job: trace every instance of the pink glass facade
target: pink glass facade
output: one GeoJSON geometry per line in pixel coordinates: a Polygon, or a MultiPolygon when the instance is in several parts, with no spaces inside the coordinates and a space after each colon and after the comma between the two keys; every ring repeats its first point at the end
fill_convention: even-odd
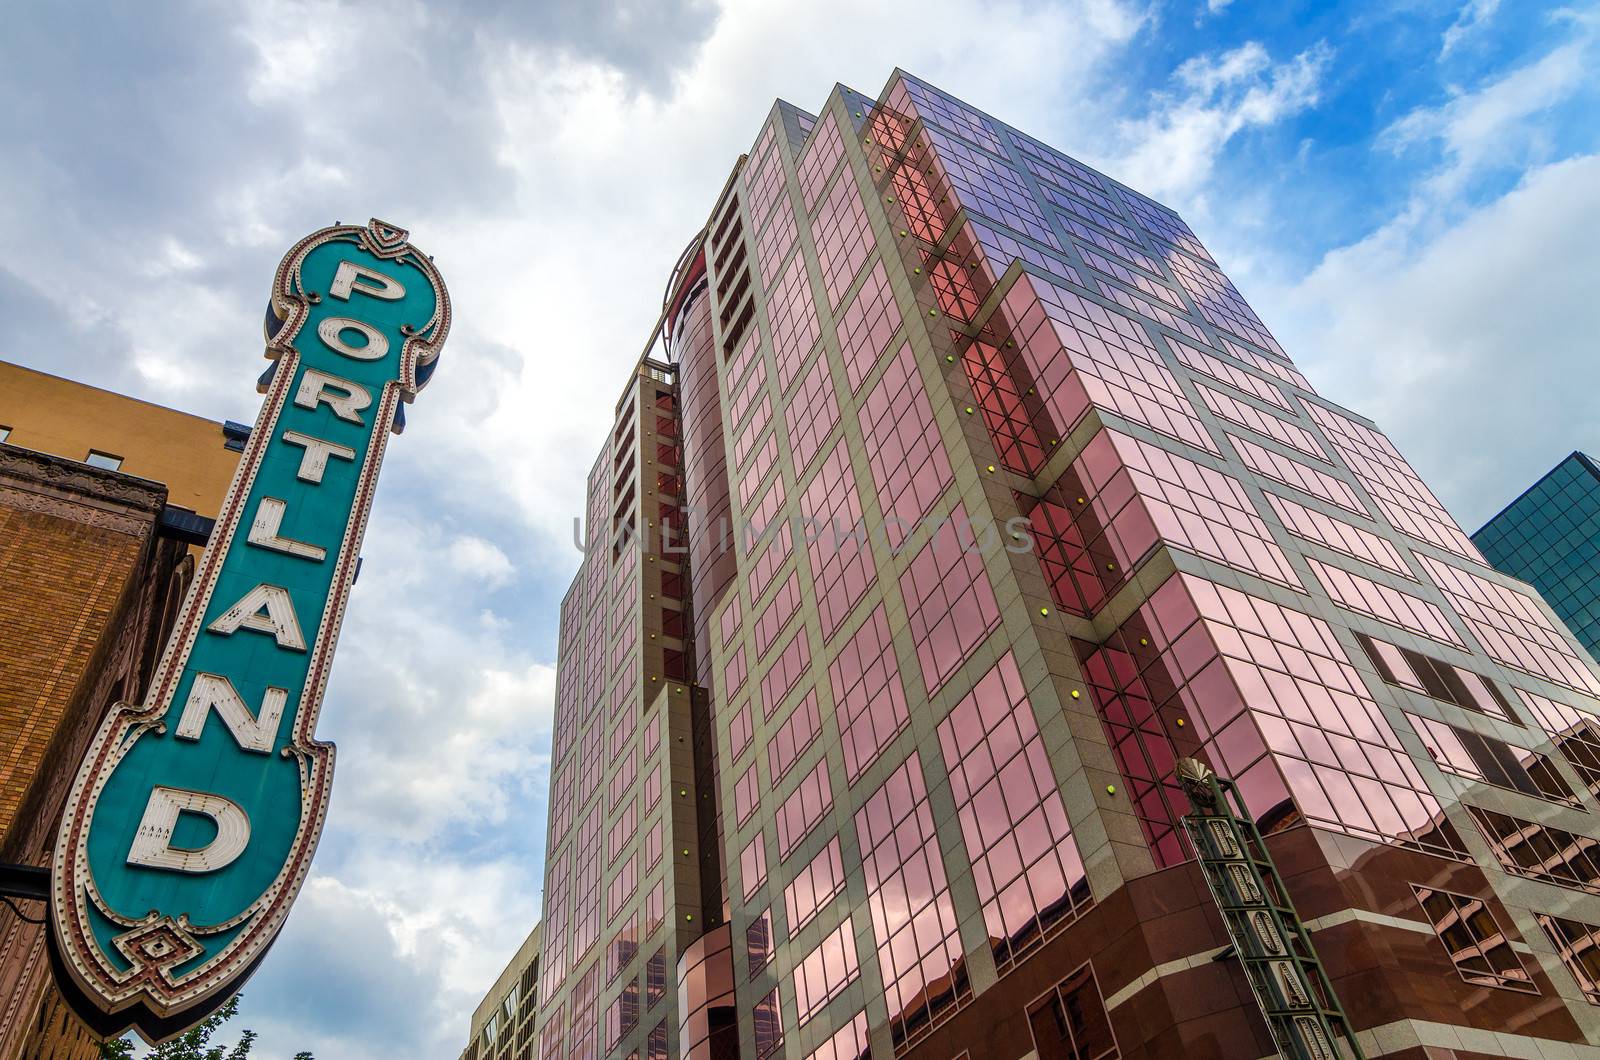
{"type": "Polygon", "coordinates": [[[1188,226],[1165,206],[899,71],[877,99],[838,86],[815,117],[777,103],[669,285],[666,349],[641,361],[589,480],[585,561],[562,608],[538,1038],[541,1055],[878,1057],[1261,1056],[1272,1050],[1249,993],[1192,861],[1173,764],[1194,755],[1234,780],[1276,855],[1354,1025],[1451,1055],[1541,1055],[1539,1042],[1600,1048],[1600,851],[1595,851],[1600,772],[1600,673],[1531,590],[1487,567],[1437,498],[1376,426],[1318,396],[1188,226]]]}

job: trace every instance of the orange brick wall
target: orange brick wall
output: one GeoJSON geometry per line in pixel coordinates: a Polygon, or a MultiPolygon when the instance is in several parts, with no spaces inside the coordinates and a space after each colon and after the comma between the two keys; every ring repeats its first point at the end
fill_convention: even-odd
{"type": "MultiPolygon", "coordinates": [[[[185,546],[155,536],[166,493],[161,486],[0,444],[0,629],[7,631],[0,641],[0,860],[47,866],[60,815],[81,758],[110,705],[119,698],[138,698],[148,680],[192,566],[185,546]]],[[[67,1010],[55,988],[45,952],[44,930],[0,905],[0,1060],[91,1060],[98,1055],[98,1039],[67,1010]]],[[[23,903],[30,919],[42,916],[42,903],[23,903]]]]}
{"type": "Polygon", "coordinates": [[[56,516],[8,508],[0,500],[0,567],[7,587],[0,595],[0,627],[8,632],[0,646],[0,836],[7,832],[68,702],[140,558],[144,541],[103,528],[72,523],[56,516]]]}

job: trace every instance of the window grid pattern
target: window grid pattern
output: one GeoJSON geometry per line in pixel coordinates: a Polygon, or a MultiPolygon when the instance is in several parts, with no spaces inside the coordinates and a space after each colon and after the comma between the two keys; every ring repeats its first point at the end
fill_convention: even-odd
{"type": "MultiPolygon", "coordinates": [[[[1075,217],[1061,215],[1059,219],[1065,228],[1073,235],[1076,242],[1089,244],[1129,265],[1143,269],[1157,277],[1165,277],[1164,272],[1159,261],[1137,248],[1084,224],[1075,217]]],[[[1175,297],[1169,289],[1160,298],[1175,297]]],[[[1176,304],[1181,307],[1181,299],[1176,304]]]]}
{"type": "Polygon", "coordinates": [[[902,322],[902,315],[889,285],[883,261],[878,260],[848,307],[840,314],[836,330],[845,365],[851,393],[855,393],[887,347],[902,322]]]}
{"type": "Polygon", "coordinates": [[[797,171],[806,210],[812,211],[827,182],[843,155],[843,143],[833,113],[828,113],[816,128],[800,158],[797,171]]]}
{"type": "Polygon", "coordinates": [[[743,464],[753,445],[770,423],[772,414],[771,396],[764,390],[759,393],[760,401],[755,413],[738,431],[733,448],[733,464],[738,467],[743,464]]]}
{"type": "Polygon", "coordinates": [[[878,382],[869,392],[857,415],[879,492],[887,540],[896,550],[953,480],[953,475],[909,341],[904,343],[878,382]]]}
{"type": "Polygon", "coordinates": [[[1552,624],[1529,596],[1473,573],[1421,554],[1417,555],[1432,578],[1492,658],[1498,662],[1592,696],[1600,695],[1600,681],[1595,675],[1592,662],[1587,662],[1571,647],[1566,636],[1552,624]]]}
{"type": "Polygon", "coordinates": [[[1108,257],[1089,247],[1080,245],[1079,251],[1085,263],[1101,273],[1163,302],[1179,313],[1186,312],[1187,308],[1178,294],[1164,284],[1118,261],[1108,257]]]}
{"type": "Polygon", "coordinates": [[[776,212],[763,228],[756,245],[757,256],[763,290],[768,291],[772,290],[772,279],[793,247],[797,233],[797,226],[793,210],[783,209],[776,212]]]}
{"type": "Polygon", "coordinates": [[[573,964],[577,964],[598,940],[601,915],[600,901],[601,891],[601,844],[602,808],[598,800],[577,830],[573,847],[577,860],[573,892],[574,908],[571,951],[573,964]]]}
{"type": "Polygon", "coordinates": [[[783,274],[777,290],[768,301],[767,310],[780,387],[786,391],[794,374],[804,363],[820,332],[804,255],[796,254],[783,274]]]}
{"type": "Polygon", "coordinates": [[[1006,233],[975,220],[970,220],[967,225],[971,240],[983,252],[966,263],[970,271],[981,271],[986,284],[984,298],[1014,260],[1021,260],[1066,281],[1082,284],[1076,268],[1059,255],[1036,248],[1006,233]]]}
{"type": "Polygon", "coordinates": [[[1560,805],[1582,808],[1577,797],[1544,755],[1511,745],[1498,739],[1406,711],[1406,716],[1435,763],[1441,770],[1470,780],[1499,787],[1560,805]]]}
{"type": "Polygon", "coordinates": [[[1394,544],[1385,538],[1347,521],[1305,506],[1273,493],[1264,491],[1269,502],[1286,529],[1298,537],[1321,545],[1331,550],[1413,580],[1415,577],[1394,544]]]}
{"type": "Polygon", "coordinates": [[[606,980],[608,984],[614,981],[632,960],[638,951],[638,916],[636,911],[614,935],[607,948],[606,961],[606,980]]]}
{"type": "Polygon", "coordinates": [[[728,425],[733,428],[742,423],[746,414],[757,397],[763,394],[766,381],[766,370],[765,361],[758,358],[753,363],[753,370],[743,376],[741,380],[731,392],[728,425]]]}
{"type": "Polygon", "coordinates": [[[1041,186],[1041,190],[1048,201],[1059,205],[1075,196],[1088,201],[1107,213],[1114,214],[1120,213],[1114,201],[1091,185],[1067,174],[1050,174],[1049,182],[1041,186]],[[1071,191],[1070,197],[1062,192],[1071,191]]]}
{"type": "Polygon", "coordinates": [[[777,462],[778,448],[775,434],[768,436],[766,441],[743,474],[739,484],[739,500],[742,508],[748,509],[751,497],[766,475],[777,462]]]}
{"type": "Polygon", "coordinates": [[[1028,139],[1019,134],[1013,136],[1013,142],[1024,157],[1044,163],[1085,183],[1099,189],[1104,189],[1105,185],[1100,176],[1069,156],[1046,144],[1028,139]]]}
{"type": "Polygon", "coordinates": [[[1012,491],[1020,512],[1028,519],[1033,548],[1037,556],[1056,605],[1082,617],[1090,617],[1099,609],[1107,595],[1106,586],[1119,580],[1114,572],[1105,572],[1103,560],[1098,566],[1075,519],[1073,511],[1058,485],[1042,499],[1012,491]]]}
{"type": "Polygon", "coordinates": [[[1276,415],[1263,411],[1202,384],[1197,383],[1196,388],[1207,407],[1219,418],[1255,431],[1314,459],[1327,460],[1326,455],[1309,431],[1276,415]]]}
{"type": "MultiPolygon", "coordinates": [[[[1099,226],[1122,237],[1130,242],[1138,243],[1140,239],[1138,232],[1126,224],[1085,202],[1047,186],[1043,189],[1046,199],[1061,210],[1079,219],[1099,226]]],[[[1058,212],[1058,217],[1065,226],[1068,219],[1058,212]]]]}
{"type": "Polygon", "coordinates": [[[1478,674],[1408,648],[1403,648],[1359,632],[1356,637],[1384,681],[1430,697],[1516,724],[1520,724],[1502,695],[1490,681],[1478,674]]]}
{"type": "Polygon", "coordinates": [[[1157,711],[1156,702],[1139,671],[1138,660],[1127,645],[1128,627],[1122,628],[1102,646],[1074,640],[1092,700],[1125,783],[1126,792],[1157,867],[1168,868],[1192,857],[1190,842],[1179,824],[1187,809],[1187,800],[1175,775],[1178,754],[1157,711]]]}
{"type": "Polygon", "coordinates": [[[1256,474],[1297,490],[1363,517],[1371,517],[1351,486],[1340,479],[1299,462],[1237,435],[1230,434],[1229,438],[1243,463],[1256,474]]]}
{"type": "Polygon", "coordinates": [[[1157,656],[1168,654],[1158,684],[1179,689],[1178,698],[1214,768],[1236,780],[1253,814],[1271,819],[1283,813],[1290,792],[1304,817],[1315,824],[1379,842],[1399,842],[1458,859],[1466,855],[1438,802],[1338,644],[1331,627],[1322,620],[1208,581],[1181,574],[1169,578],[1140,611],[1157,656]]]}
{"type": "Polygon", "coordinates": [[[1042,999],[1030,1006],[1027,1015],[1038,1054],[1044,1060],[1053,1060],[1063,1057],[1073,1060],[1116,1060],[1120,1055],[1100,991],[1090,964],[1085,963],[1060,983],[1042,999]]]}
{"type": "Polygon", "coordinates": [[[760,804],[759,780],[756,764],[753,760],[735,783],[735,800],[736,824],[742,827],[760,804]]]}
{"type": "Polygon", "coordinates": [[[764,718],[770,718],[788,692],[792,690],[809,668],[811,660],[809,640],[803,627],[798,630],[769,668],[761,682],[761,694],[764,718]]]}
{"type": "Polygon", "coordinates": [[[629,980],[608,1008],[606,1016],[606,1050],[611,1051],[625,1037],[638,1027],[640,1010],[639,999],[639,989],[637,980],[629,980]]]}
{"type": "Polygon", "coordinates": [[[875,571],[848,447],[840,439],[801,498],[800,507],[809,528],[807,548],[823,637],[829,641],[875,579],[875,571]]]}
{"type": "Polygon", "coordinates": [[[840,417],[835,391],[826,356],[816,358],[802,380],[785,413],[785,419],[796,476],[802,477],[840,417]]]}
{"type": "Polygon", "coordinates": [[[1084,869],[1031,707],[1012,654],[1008,651],[939,725],[939,739],[998,970],[1002,973],[1040,944],[1055,927],[1077,917],[1092,901],[1084,869]]]}
{"type": "Polygon", "coordinates": [[[1600,797],[1600,717],[1517,687],[1517,694],[1557,749],[1567,760],[1591,794],[1600,797]]]}
{"type": "Polygon", "coordinates": [[[963,504],[958,504],[948,520],[944,520],[900,577],[900,588],[909,616],[909,629],[915,642],[927,694],[931,696],[999,623],[998,607],[984,567],[982,555],[971,538],[971,526],[963,504]]]}
{"type": "MultiPolygon", "coordinates": [[[[747,581],[749,590],[755,598],[760,598],[779,570],[791,555],[793,542],[793,531],[791,522],[785,519],[767,538],[767,544],[751,568],[747,581]]],[[[774,483],[781,486],[781,478],[774,483]]]]}
{"type": "Polygon", "coordinates": [[[775,818],[780,861],[785,860],[799,843],[819,823],[833,806],[833,795],[826,759],[822,759],[779,806],[775,818]]]}
{"type": "Polygon", "coordinates": [[[770,783],[775,786],[822,731],[817,693],[813,688],[794,708],[768,743],[770,783]]]}
{"type": "Polygon", "coordinates": [[[753,919],[746,929],[746,953],[748,978],[754,978],[773,959],[775,952],[775,944],[771,921],[770,909],[766,909],[753,919]]]}
{"type": "Polygon", "coordinates": [[[754,1032],[757,1060],[762,1060],[777,1053],[784,1043],[784,1031],[778,991],[775,987],[770,993],[757,1002],[752,1011],[752,1023],[754,1032]]]}
{"type": "Polygon", "coordinates": [[[836,307],[865,262],[872,246],[872,232],[852,173],[847,166],[836,180],[811,224],[813,239],[830,307],[836,307]]]}
{"type": "Polygon", "coordinates": [[[901,78],[911,102],[913,112],[928,122],[955,133],[997,154],[1005,155],[1005,149],[993,124],[985,117],[964,103],[908,78],[901,78]]]}
{"type": "Polygon", "coordinates": [[[1385,435],[1367,426],[1314,402],[1307,402],[1306,407],[1312,419],[1324,430],[1346,464],[1389,520],[1405,533],[1467,559],[1482,562],[1480,554],[1447,511],[1385,435]]]}
{"type": "Polygon", "coordinates": [[[864,1010],[859,1012],[824,1043],[807,1056],[805,1060],[861,1060],[869,1055],[869,1038],[867,1017],[864,1010]]]}
{"type": "Polygon", "coordinates": [[[1200,343],[1208,342],[1204,330],[1184,316],[1176,315],[1166,307],[1147,298],[1105,281],[1096,279],[1095,286],[1099,293],[1130,311],[1161,323],[1200,343]]]}
{"type": "Polygon", "coordinates": [[[743,687],[747,674],[747,666],[743,647],[741,644],[726,661],[723,671],[723,682],[724,694],[730,698],[734,695],[743,687]]]}
{"type": "Polygon", "coordinates": [[[863,855],[863,871],[893,1040],[897,1050],[922,1037],[970,996],[954,906],[950,897],[918,756],[915,752],[860,808],[854,817],[863,855]]]}
{"type": "Polygon", "coordinates": [[[758,160],[754,165],[747,167],[745,174],[747,202],[755,225],[761,226],[783,187],[783,173],[780,155],[775,148],[776,136],[775,125],[769,124],[752,157],[758,160]]]}
{"type": "Polygon", "coordinates": [[[1541,913],[1536,915],[1538,922],[1589,1003],[1600,1007],[1600,927],[1574,920],[1541,913]]]}
{"type": "Polygon", "coordinates": [[[756,354],[759,347],[759,332],[751,329],[739,350],[729,363],[725,376],[727,382],[730,386],[739,384],[745,373],[756,360],[756,354]]]}
{"type": "Polygon", "coordinates": [[[608,918],[617,916],[624,906],[633,895],[636,889],[638,880],[638,858],[636,852],[630,852],[621,864],[621,868],[608,885],[607,891],[608,897],[606,912],[608,918]]]}
{"type": "Polygon", "coordinates": [[[1230,355],[1247,364],[1273,376],[1286,383],[1308,393],[1315,393],[1314,389],[1301,373],[1292,367],[1286,357],[1276,358],[1266,356],[1241,344],[1226,335],[1221,335],[1223,348],[1230,355]]]}
{"type": "Polygon", "coordinates": [[[1467,806],[1468,811],[1502,867],[1507,873],[1593,894],[1600,894],[1600,840],[1475,806],[1467,806]]]}
{"type": "Polygon", "coordinates": [[[884,607],[881,602],[854,635],[842,646],[828,670],[848,782],[852,784],[908,722],[909,716],[884,607]]]}
{"type": "MultiPolygon", "coordinates": [[[[1076,517],[1091,556],[1128,572],[1161,539],[1202,556],[1296,589],[1302,584],[1241,485],[1230,476],[1126,435],[1107,430],[1099,432],[1072,466],[1073,476],[1090,502],[1076,507],[1076,517]]],[[[1069,482],[1058,484],[1057,491],[1074,492],[1069,482]]],[[[1068,499],[1061,495],[1056,499],[1064,506],[1068,499]]]]}
{"type": "Polygon", "coordinates": [[[1338,567],[1307,557],[1306,561],[1333,601],[1343,607],[1424,636],[1466,650],[1466,645],[1454,631],[1443,611],[1430,602],[1338,567]]]}
{"type": "Polygon", "coordinates": [[[1205,319],[1220,329],[1231,332],[1268,349],[1281,352],[1281,348],[1263,323],[1225,274],[1213,266],[1193,259],[1183,254],[1170,254],[1167,261],[1179,282],[1194,301],[1205,319]]]}
{"type": "Polygon", "coordinates": [[[787,934],[792,938],[813,919],[821,908],[844,890],[845,880],[839,836],[835,836],[823,850],[796,874],[784,891],[787,934]]]}
{"type": "Polygon", "coordinates": [[[1119,189],[1119,196],[1146,233],[1161,243],[1177,248],[1206,262],[1212,262],[1210,255],[1188,226],[1176,213],[1130,191],[1119,189]]]}
{"type": "Polygon", "coordinates": [[[798,572],[791,572],[790,576],[767,603],[759,606],[760,616],[754,624],[754,637],[758,660],[763,659],[778,637],[798,612],[801,602],[798,572]]]}
{"type": "Polygon", "coordinates": [[[1168,345],[1180,362],[1193,371],[1228,385],[1287,412],[1293,413],[1292,406],[1277,385],[1250,373],[1205,350],[1174,336],[1165,336],[1168,345]]]}
{"type": "Polygon", "coordinates": [[[1026,185],[1013,167],[978,151],[932,128],[925,128],[923,134],[930,147],[937,166],[936,172],[948,183],[957,208],[964,206],[971,212],[1012,229],[1054,249],[1061,250],[1060,244],[1026,185]]]}
{"type": "Polygon", "coordinates": [[[753,735],[753,725],[749,702],[745,701],[735,712],[729,724],[729,746],[733,760],[737,760],[752,743],[753,735]]]}
{"type": "Polygon", "coordinates": [[[937,168],[925,139],[919,139],[906,150],[906,135],[912,121],[891,108],[906,105],[907,97],[898,85],[889,98],[891,105],[873,108],[866,143],[875,147],[875,156],[879,163],[875,171],[887,169],[887,180],[879,180],[879,188],[895,193],[885,198],[892,206],[898,196],[902,222],[914,237],[930,245],[937,245],[942,239],[955,208],[948,201],[948,186],[941,176],[936,178],[937,168]]]}
{"type": "Polygon", "coordinates": [[[1600,582],[1591,573],[1600,567],[1600,470],[1587,455],[1574,452],[1471,537],[1486,559],[1496,568],[1534,586],[1591,655],[1600,656],[1600,582]]]}
{"type": "Polygon", "coordinates": [[[851,924],[848,919],[796,965],[793,974],[797,1011],[797,1025],[803,1025],[859,976],[859,962],[851,924]]]}
{"type": "Polygon", "coordinates": [[[1040,400],[1032,395],[1035,388],[1018,383],[1014,369],[1017,365],[1002,355],[997,345],[979,339],[967,343],[962,352],[962,364],[1001,464],[1008,469],[1030,477],[1044,465],[1047,457],[1037,420],[1046,418],[1042,409],[1029,408],[1029,398],[1036,407],[1040,400]]]}
{"type": "Polygon", "coordinates": [[[1475,986],[1497,986],[1503,990],[1516,990],[1528,994],[1540,993],[1525,969],[1487,903],[1481,899],[1412,884],[1411,888],[1445,950],[1462,978],[1475,986]]]}
{"type": "Polygon", "coordinates": [[[766,882],[768,877],[765,846],[762,834],[758,832],[741,852],[740,861],[743,896],[747,902],[766,882]]]}
{"type": "Polygon", "coordinates": [[[1014,285],[1004,303],[1029,370],[1061,429],[1070,430],[1092,404],[1152,429],[1214,453],[1217,449],[1141,325],[1128,317],[1032,276],[1025,276],[1014,285]]]}

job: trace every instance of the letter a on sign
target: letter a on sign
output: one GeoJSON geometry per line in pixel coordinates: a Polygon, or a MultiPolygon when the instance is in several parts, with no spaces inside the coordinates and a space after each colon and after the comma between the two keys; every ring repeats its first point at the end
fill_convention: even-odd
{"type": "Polygon", "coordinates": [[[315,738],[317,720],[387,439],[403,425],[399,403],[412,401],[433,372],[451,320],[448,296],[432,261],[409,242],[406,231],[376,220],[367,225],[324,228],[290,248],[273,280],[265,355],[274,363],[262,386],[265,399],[209,543],[142,703],[116,703],[94,738],[71,789],[55,847],[49,940],[63,996],[89,1027],[106,1036],[134,1028],[151,1043],[169,1040],[206,1016],[237,991],[280,931],[309,869],[330,800],[335,748],[315,738]]]}

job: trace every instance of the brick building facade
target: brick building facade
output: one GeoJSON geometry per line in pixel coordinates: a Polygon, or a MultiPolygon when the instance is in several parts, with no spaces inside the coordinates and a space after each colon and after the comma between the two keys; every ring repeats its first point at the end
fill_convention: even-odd
{"type": "MultiPolygon", "coordinates": [[[[112,702],[142,697],[192,574],[195,536],[206,520],[169,504],[173,492],[214,513],[236,457],[219,422],[198,433],[205,447],[189,444],[197,418],[0,364],[0,421],[11,441],[0,444],[0,649],[0,862],[49,866],[62,809],[83,754],[112,702]],[[31,445],[59,444],[70,430],[94,436],[98,452],[119,455],[130,449],[129,436],[158,437],[167,429],[170,485],[131,473],[143,465],[136,457],[115,470],[86,463],[87,444],[60,455],[34,450],[31,445]],[[86,396],[100,412],[93,420],[72,424],[73,401],[86,396]],[[41,389],[71,397],[69,401],[39,401],[41,389]]],[[[87,1060],[98,1055],[98,1040],[70,1013],[55,988],[46,950],[43,903],[24,902],[14,909],[0,906],[0,1060],[87,1060]]]]}

